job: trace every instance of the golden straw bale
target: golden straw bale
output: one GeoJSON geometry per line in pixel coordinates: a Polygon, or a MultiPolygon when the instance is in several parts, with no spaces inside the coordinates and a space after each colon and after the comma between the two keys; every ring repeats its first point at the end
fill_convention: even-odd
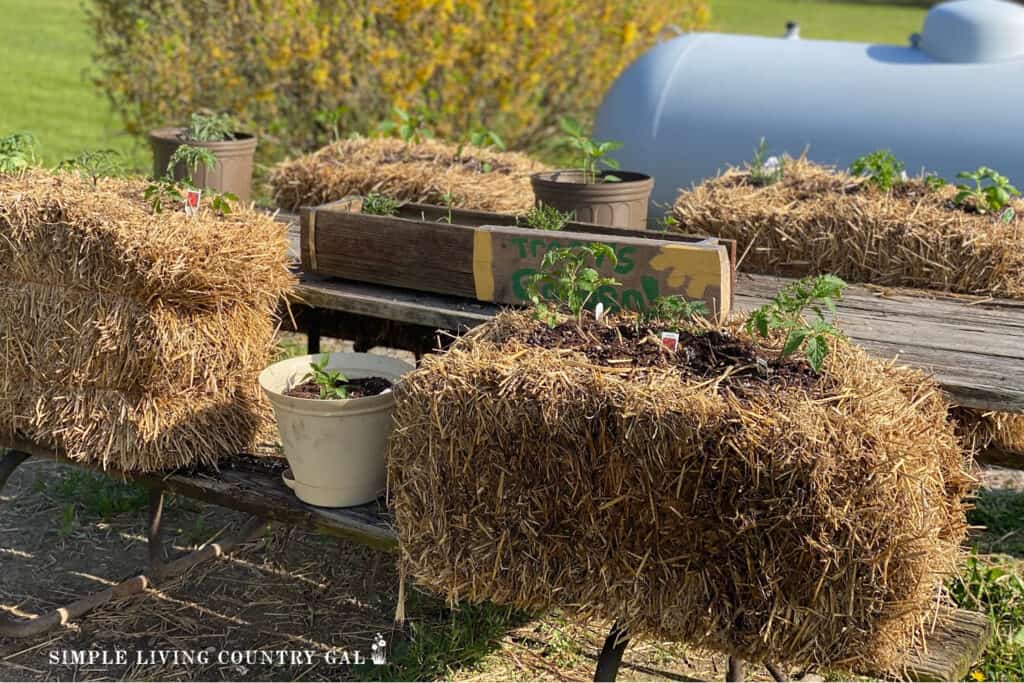
{"type": "MultiPolygon", "coordinates": [[[[929,289],[997,297],[1024,298],[1024,201],[1014,202],[1017,218],[1007,225],[996,216],[968,213],[951,206],[952,186],[929,193],[919,177],[896,187],[892,193],[881,192],[859,177],[801,159],[786,159],[784,177],[778,182],[761,188],[748,182],[749,172],[734,168],[679,195],[673,210],[684,232],[737,239],[739,253],[747,252],[740,268],[751,272],[792,276],[834,273],[852,282],[929,289]]],[[[961,412],[958,418],[966,433],[982,435],[982,439],[970,441],[1024,454],[1024,417],[1009,413],[961,412]]]]}
{"type": "Polygon", "coordinates": [[[529,175],[546,170],[545,166],[520,153],[502,152],[465,145],[459,157],[457,145],[438,141],[431,141],[409,145],[398,139],[356,138],[337,142],[309,155],[279,164],[272,173],[270,180],[276,205],[289,210],[321,204],[352,195],[364,195],[374,192],[390,196],[398,200],[443,205],[446,192],[454,195],[454,207],[505,213],[525,213],[534,203],[529,175]]]}
{"type": "Polygon", "coordinates": [[[740,253],[752,245],[741,266],[751,272],[796,276],[829,272],[854,282],[1007,297],[1024,297],[1024,202],[1016,202],[1018,217],[1008,225],[995,216],[970,213],[948,206],[955,189],[948,187],[929,193],[920,179],[913,179],[884,194],[860,178],[801,159],[787,159],[782,180],[762,188],[749,183],[749,172],[734,169],[682,193],[675,202],[674,215],[680,222],[679,230],[737,240],[740,253]]]}
{"type": "Polygon", "coordinates": [[[244,207],[222,218],[205,206],[195,218],[186,217],[178,206],[154,216],[144,198],[145,181],[138,179],[101,179],[96,186],[72,173],[33,172],[0,177],[0,259],[6,278],[0,289],[0,342],[5,350],[0,370],[0,428],[65,451],[69,457],[125,470],[159,470],[188,464],[207,464],[253,444],[268,415],[255,386],[258,372],[269,363],[279,301],[295,280],[288,267],[286,228],[266,215],[244,207]]]}
{"type": "Polygon", "coordinates": [[[776,660],[854,668],[862,663],[894,671],[911,643],[920,641],[938,606],[942,583],[956,568],[966,529],[964,497],[975,484],[963,449],[946,418],[947,406],[940,389],[924,374],[875,360],[842,341],[811,386],[731,384],[728,374],[694,382],[671,367],[629,368],[596,364],[574,350],[541,348],[524,342],[540,325],[523,313],[505,313],[459,340],[446,355],[430,356],[397,387],[396,426],[389,449],[389,495],[399,533],[404,571],[451,600],[492,601],[538,611],[556,607],[581,615],[621,620],[631,631],[714,649],[755,661],[776,660]]]}
{"type": "Polygon", "coordinates": [[[264,312],[248,306],[231,306],[209,311],[183,311],[156,301],[149,305],[127,297],[32,283],[0,283],[0,317],[5,327],[6,370],[16,379],[42,380],[58,385],[128,390],[143,385],[152,395],[169,394],[197,387],[213,392],[237,388],[241,384],[248,384],[265,365],[275,329],[274,320],[264,312]]]}
{"type": "Polygon", "coordinates": [[[229,216],[219,217],[206,210],[193,220],[177,209],[154,215],[143,196],[147,182],[142,179],[100,179],[97,187],[73,174],[32,171],[22,175],[0,175],[0,229],[5,237],[0,243],[0,261],[8,280],[55,285],[134,298],[145,303],[155,300],[184,309],[216,309],[234,301],[261,308],[276,305],[283,287],[290,286],[291,277],[282,254],[288,249],[287,230],[265,213],[241,207],[229,216]]]}

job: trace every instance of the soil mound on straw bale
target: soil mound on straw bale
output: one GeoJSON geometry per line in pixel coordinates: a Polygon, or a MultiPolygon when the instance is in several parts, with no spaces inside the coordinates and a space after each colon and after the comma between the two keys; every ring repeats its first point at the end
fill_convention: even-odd
{"type": "Polygon", "coordinates": [[[280,164],[274,170],[270,179],[276,204],[284,209],[295,210],[302,206],[321,204],[353,195],[365,195],[376,192],[399,200],[444,205],[446,192],[454,195],[454,207],[503,213],[523,214],[534,204],[529,175],[548,169],[543,165],[520,153],[495,151],[466,145],[459,156],[457,145],[436,141],[409,145],[398,139],[356,138],[337,142],[309,155],[280,164]]]}
{"type": "Polygon", "coordinates": [[[146,182],[138,179],[101,179],[96,187],[74,174],[33,171],[22,175],[0,176],[0,262],[7,277],[0,287],[0,336],[5,349],[0,387],[0,428],[64,451],[72,458],[127,470],[159,470],[182,465],[214,463],[218,457],[249,447],[267,414],[256,387],[256,375],[269,362],[279,300],[294,280],[287,267],[287,230],[264,214],[243,208],[221,218],[205,207],[194,220],[173,209],[154,216],[144,198],[146,182]]]}
{"type": "MultiPolygon", "coordinates": [[[[1024,299],[1024,201],[1015,201],[1016,219],[1007,225],[996,216],[966,212],[950,202],[955,190],[950,186],[930,192],[920,178],[896,185],[891,193],[882,192],[861,178],[801,159],[786,159],[784,176],[779,182],[763,187],[751,183],[749,171],[734,169],[679,195],[673,213],[680,222],[679,230],[737,240],[740,253],[747,252],[740,268],[750,272],[794,276],[832,272],[852,282],[1024,299]]],[[[962,411],[958,416],[970,443],[984,447],[992,444],[1024,456],[1024,415],[962,411]]]]}
{"type": "Polygon", "coordinates": [[[688,332],[675,355],[661,350],[655,338],[628,332],[631,324],[591,323],[576,331],[572,322],[550,331],[524,313],[505,313],[457,341],[445,355],[429,356],[397,386],[396,426],[389,450],[389,492],[400,536],[402,568],[424,585],[454,600],[490,600],[537,611],[557,607],[582,615],[621,619],[631,630],[739,655],[750,660],[894,668],[934,611],[943,579],[955,569],[966,526],[963,498],[973,484],[966,456],[946,419],[947,406],[939,389],[923,374],[873,360],[859,349],[841,342],[818,377],[801,361],[780,361],[756,347],[736,329],[688,332]],[[644,342],[659,351],[649,358],[618,357],[616,352],[644,342]]]}

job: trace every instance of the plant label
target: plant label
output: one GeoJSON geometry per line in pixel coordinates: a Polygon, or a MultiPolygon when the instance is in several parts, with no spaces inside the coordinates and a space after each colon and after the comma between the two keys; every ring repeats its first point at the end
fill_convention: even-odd
{"type": "Polygon", "coordinates": [[[197,215],[201,196],[201,190],[195,189],[189,189],[186,191],[185,202],[185,211],[186,215],[193,217],[197,215]]]}
{"type": "Polygon", "coordinates": [[[677,348],[680,334],[677,332],[669,332],[665,331],[660,333],[660,339],[662,344],[669,350],[674,352],[677,348]]]}

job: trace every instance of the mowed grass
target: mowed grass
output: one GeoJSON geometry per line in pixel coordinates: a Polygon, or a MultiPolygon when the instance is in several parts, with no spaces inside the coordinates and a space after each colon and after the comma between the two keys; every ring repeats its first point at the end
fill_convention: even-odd
{"type": "Polygon", "coordinates": [[[91,66],[92,41],[80,0],[3,0],[0,4],[0,64],[3,68],[3,77],[0,81],[0,136],[17,131],[31,132],[37,139],[44,163],[51,165],[85,150],[114,148],[131,160],[133,166],[144,167],[146,156],[134,140],[122,131],[118,119],[111,111],[102,93],[88,81],[84,71],[91,66]]]}
{"type": "Polygon", "coordinates": [[[907,45],[910,33],[920,32],[927,9],[922,7],[894,4],[851,2],[830,2],[819,0],[711,0],[712,24],[709,28],[714,31],[774,36],[782,35],[788,20],[799,21],[801,38],[820,39],[907,45]]]}
{"type": "MultiPolygon", "coordinates": [[[[29,131],[37,137],[44,162],[51,165],[85,150],[112,148],[124,154],[134,169],[146,171],[149,156],[145,145],[125,134],[101,91],[90,82],[86,73],[92,64],[92,44],[81,0],[3,0],[0,4],[0,59],[5,75],[0,81],[0,136],[15,131],[29,131]]],[[[920,29],[925,9],[914,7],[807,0],[710,0],[713,16],[711,30],[766,35],[780,35],[787,20],[800,21],[803,37],[904,44],[909,34],[920,29]]]]}

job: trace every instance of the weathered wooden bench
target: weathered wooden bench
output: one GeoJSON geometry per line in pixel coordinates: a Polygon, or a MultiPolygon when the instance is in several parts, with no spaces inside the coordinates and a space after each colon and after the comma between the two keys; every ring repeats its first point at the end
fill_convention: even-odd
{"type": "MultiPolygon", "coordinates": [[[[266,519],[382,549],[394,550],[398,542],[388,513],[381,503],[341,510],[318,508],[299,502],[281,481],[282,460],[241,455],[226,459],[218,472],[199,471],[137,476],[107,471],[108,476],[137,481],[150,488],[148,539],[150,571],[52,612],[28,620],[0,616],[0,636],[32,636],[67,622],[108,601],[144,590],[151,582],[183,572],[196,563],[222,554],[263,529],[266,519]],[[165,491],[252,514],[236,535],[165,563],[161,541],[161,521],[165,491]]],[[[847,334],[874,354],[931,371],[957,404],[987,410],[1024,411],[1024,392],[1015,378],[1024,376],[1024,305],[1015,302],[974,300],[950,297],[928,298],[851,286],[838,309],[847,334]]],[[[475,301],[303,274],[291,302],[298,328],[309,335],[309,352],[318,352],[321,335],[356,339],[363,345],[386,345],[403,334],[427,343],[438,329],[458,332],[491,318],[498,308],[475,301]]],[[[990,628],[984,615],[957,610],[942,614],[923,649],[907,654],[906,676],[916,680],[956,680],[963,676],[987,643],[990,628]]],[[[762,304],[787,281],[779,278],[741,275],[737,282],[736,307],[748,309],[762,304]]],[[[13,449],[0,459],[0,489],[17,466],[30,457],[69,462],[58,453],[21,440],[0,445],[13,449]]],[[[613,680],[629,639],[613,628],[598,659],[596,679],[613,680]]],[[[742,679],[743,662],[730,660],[729,681],[742,679]]],[[[784,673],[771,666],[772,675],[784,679],[784,673]]],[[[292,249],[298,254],[296,233],[292,249]]]]}

